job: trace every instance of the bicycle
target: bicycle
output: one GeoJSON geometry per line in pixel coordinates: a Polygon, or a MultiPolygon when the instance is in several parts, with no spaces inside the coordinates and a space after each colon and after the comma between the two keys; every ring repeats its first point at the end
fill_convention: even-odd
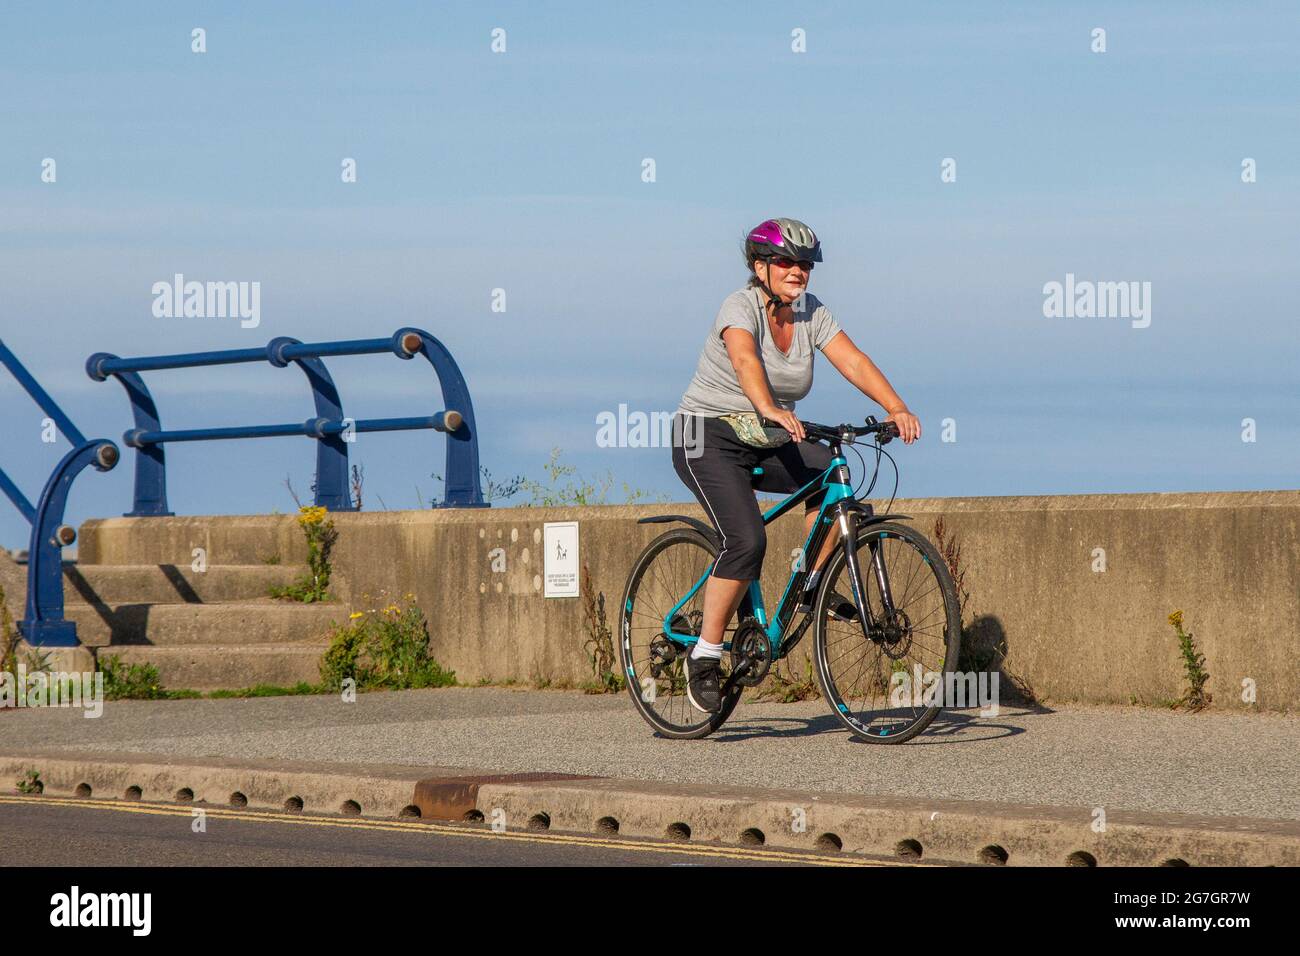
{"type": "Polygon", "coordinates": [[[641,518],[638,523],[685,523],[651,540],[633,565],[624,593],[620,616],[620,650],[629,693],[642,717],[663,736],[676,739],[698,739],[717,731],[733,712],[745,688],[759,685],[774,663],[786,658],[814,624],[814,658],[819,688],[838,721],[856,737],[873,743],[902,744],[924,731],[943,707],[933,693],[934,685],[950,686],[960,647],[960,612],[956,590],[944,557],[923,534],[898,522],[910,516],[888,512],[876,516],[871,505],[856,498],[843,446],[872,435],[877,464],[866,497],[878,477],[883,446],[899,434],[895,425],[868,417],[864,426],[802,423],[808,439],[829,442],[833,458],[825,472],[762,514],[766,526],[824,487],[827,492],[806,541],[772,617],[767,616],[760,580],[751,582],[724,634],[724,673],[721,711],[710,715],[695,710],[685,696],[684,658],[699,638],[705,585],[721,547],[717,532],[705,522],[681,514],[641,518]],[[810,609],[794,624],[811,566],[832,528],[838,528],[841,546],[827,557],[810,609]],[[923,697],[914,682],[928,684],[923,697]]]}

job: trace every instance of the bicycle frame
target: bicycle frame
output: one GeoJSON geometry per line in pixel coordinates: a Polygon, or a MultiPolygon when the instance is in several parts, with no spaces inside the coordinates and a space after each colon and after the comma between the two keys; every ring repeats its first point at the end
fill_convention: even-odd
{"type": "MultiPolygon", "coordinates": [[[[761,626],[774,652],[773,660],[782,659],[802,635],[802,629],[791,639],[783,643],[803,586],[812,565],[821,551],[832,524],[839,523],[842,544],[855,540],[859,516],[865,516],[869,523],[906,515],[874,516],[871,507],[853,498],[850,472],[840,444],[832,445],[831,465],[820,475],[763,514],[763,525],[767,525],[824,488],[827,492],[803,549],[803,566],[792,573],[770,620],[767,615],[760,580],[751,581],[741,605],[742,616],[748,604],[749,613],[761,626]]],[[[698,636],[673,631],[671,625],[681,608],[691,600],[705,584],[714,569],[713,562],[685,595],[664,617],[664,636],[687,647],[699,640],[698,636]]],[[[893,617],[892,596],[879,548],[872,542],[872,568],[880,589],[886,614],[893,617]]],[[[856,549],[848,548],[846,553],[848,573],[858,607],[866,607],[864,583],[857,560],[856,549]]],[[[872,639],[869,614],[857,615],[865,638],[872,639]]],[[[730,650],[731,641],[724,641],[724,649],[730,650]]]]}

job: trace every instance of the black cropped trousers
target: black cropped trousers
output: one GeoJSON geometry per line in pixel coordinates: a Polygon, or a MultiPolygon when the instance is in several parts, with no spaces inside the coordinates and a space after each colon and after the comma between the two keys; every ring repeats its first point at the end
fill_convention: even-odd
{"type": "MultiPolygon", "coordinates": [[[[760,578],[766,547],[766,532],[754,490],[788,495],[809,483],[829,468],[832,456],[829,446],[812,442],[790,442],[772,449],[755,448],[740,442],[732,428],[718,417],[694,416],[690,422],[681,411],[675,416],[672,458],[675,471],[698,500],[721,537],[723,546],[711,576],[727,579],[749,581],[760,578]],[[754,468],[763,468],[761,476],[753,476],[754,468]]],[[[817,509],[825,497],[825,488],[806,499],[805,508],[817,509]]],[[[808,556],[809,565],[815,556],[808,556]]]]}

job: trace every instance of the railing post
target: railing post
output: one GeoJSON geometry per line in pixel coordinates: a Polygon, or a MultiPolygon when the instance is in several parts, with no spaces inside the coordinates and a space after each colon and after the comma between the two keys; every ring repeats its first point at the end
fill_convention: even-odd
{"type": "Polygon", "coordinates": [[[408,327],[397,330],[393,337],[393,350],[399,357],[409,358],[422,353],[433,367],[440,382],[444,409],[459,411],[463,420],[460,427],[446,434],[445,495],[440,507],[489,507],[482,498],[475,417],[467,385],[455,361],[442,343],[424,330],[408,327]]]}
{"type": "Polygon", "coordinates": [[[89,465],[101,471],[112,470],[119,458],[119,449],[111,441],[89,441],[70,451],[54,469],[43,490],[35,510],[28,556],[28,583],[24,618],[18,623],[19,631],[32,646],[60,647],[79,646],[75,622],[64,620],[64,591],[62,561],[62,548],[75,542],[75,530],[63,524],[67,495],[76,476],[89,465]]]}
{"type": "Polygon", "coordinates": [[[33,646],[78,646],[75,623],[63,619],[63,582],[61,549],[76,540],[76,530],[63,524],[67,494],[76,475],[89,464],[101,471],[111,470],[121,457],[117,446],[108,440],[88,441],[10,350],[0,340],[0,364],[9,369],[17,381],[74,447],[59,463],[48,478],[35,509],[1,469],[0,487],[33,528],[29,541],[27,585],[23,619],[18,622],[19,633],[33,646]]]}
{"type": "MultiPolygon", "coordinates": [[[[315,491],[315,504],[330,511],[351,511],[357,510],[350,497],[348,482],[348,449],[342,435],[319,435],[315,436],[317,445],[315,491]]],[[[312,390],[317,419],[343,419],[343,414],[337,389],[323,361],[316,357],[287,359],[282,354],[285,346],[302,344],[299,340],[288,337],[277,337],[267,344],[267,360],[276,367],[285,368],[291,360],[305,373],[312,390]]]]}
{"type": "MultiPolygon", "coordinates": [[[[172,516],[167,504],[165,454],[162,444],[135,445],[135,477],[133,510],[125,516],[172,516]]],[[[134,372],[112,373],[125,388],[131,405],[135,429],[146,431],[160,430],[161,426],[156,406],[147,387],[138,373],[134,372]]],[[[86,373],[95,381],[105,381],[108,377],[100,368],[102,361],[118,357],[109,353],[96,353],[87,358],[86,373]]],[[[129,431],[126,443],[130,444],[129,431]]]]}

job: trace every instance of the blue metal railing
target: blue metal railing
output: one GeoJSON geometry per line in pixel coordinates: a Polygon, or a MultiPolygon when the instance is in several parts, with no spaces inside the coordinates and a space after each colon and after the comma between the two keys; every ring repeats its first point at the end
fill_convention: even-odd
{"type": "Polygon", "coordinates": [[[348,486],[348,445],[354,432],[432,429],[446,433],[445,498],[439,507],[488,507],[481,495],[476,428],[469,392],[461,372],[445,347],[429,333],[415,328],[401,328],[390,337],[308,344],[286,337],[274,338],[266,347],[124,359],[107,353],[91,354],[86,363],[86,372],[97,382],[114,376],[126,388],[136,426],[124,433],[123,442],[136,450],[134,505],[128,516],[168,516],[164,446],[168,442],[199,441],[301,435],[317,440],[315,503],[332,511],[355,510],[348,486]],[[261,360],[282,368],[294,363],[305,373],[312,392],[317,417],[302,422],[180,430],[163,429],[152,397],[139,372],[256,362],[261,360]],[[339,394],[321,357],[390,353],[407,360],[422,354],[438,374],[445,410],[427,416],[356,420],[344,418],[339,394]]]}
{"type": "Polygon", "coordinates": [[[74,447],[54,468],[34,508],[5,472],[0,468],[0,488],[32,527],[28,553],[28,579],[24,615],[18,625],[20,634],[33,646],[77,646],[75,622],[64,620],[64,593],[61,549],[75,542],[76,530],[63,522],[67,496],[76,476],[89,465],[102,472],[111,470],[120,458],[119,450],[113,442],[103,439],[87,440],[9,349],[0,340],[0,360],[61,433],[74,447]]]}

